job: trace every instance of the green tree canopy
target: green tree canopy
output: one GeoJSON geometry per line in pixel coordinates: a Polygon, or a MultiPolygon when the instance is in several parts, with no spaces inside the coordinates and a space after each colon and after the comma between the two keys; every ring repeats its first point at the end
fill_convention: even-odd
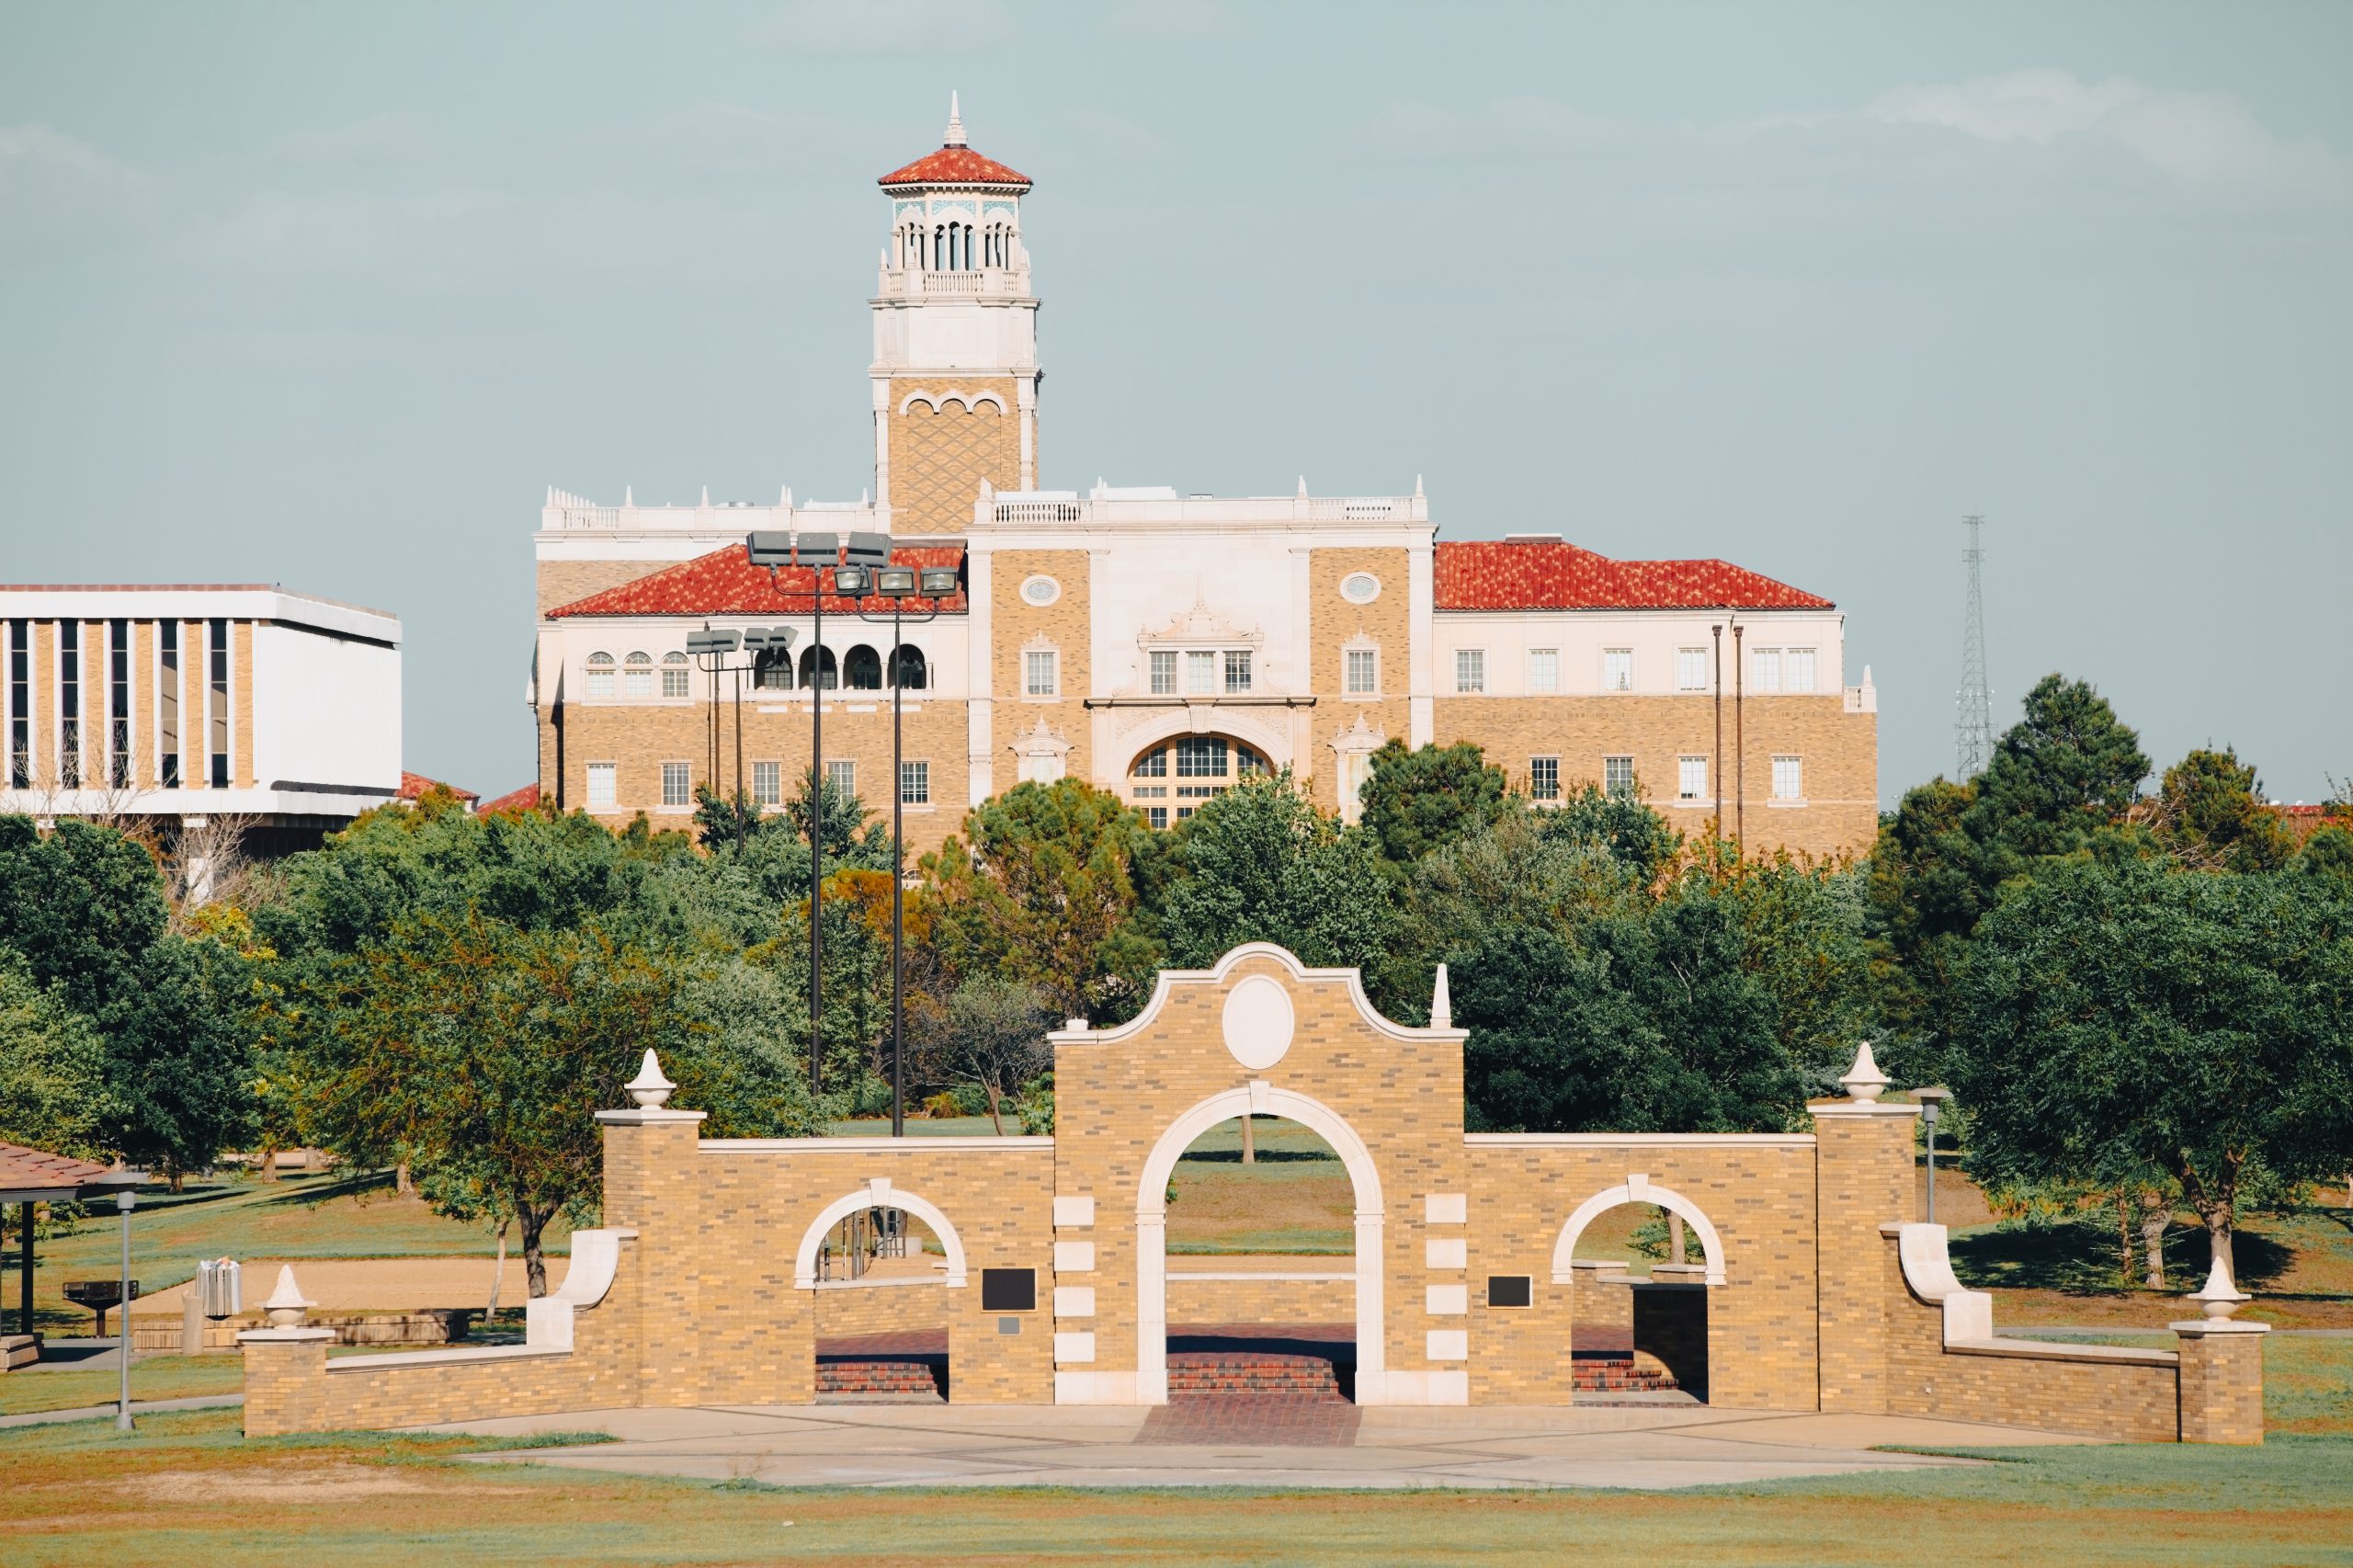
{"type": "Polygon", "coordinates": [[[1381,858],[1394,867],[1405,867],[1503,813],[1508,791],[1503,769],[1485,763],[1482,748],[1469,741],[1412,749],[1393,739],[1374,752],[1361,794],[1361,825],[1373,840],[1381,858]]]}
{"type": "Polygon", "coordinates": [[[115,1117],[110,1102],[105,1040],[90,1019],[66,1006],[56,994],[37,984],[20,957],[0,949],[0,1140],[84,1158],[97,1156],[107,1147],[104,1132],[115,1117]]]}
{"type": "Polygon", "coordinates": [[[1369,834],[1346,831],[1307,801],[1287,768],[1279,776],[1244,782],[1211,801],[1176,830],[1171,852],[1176,874],[1165,887],[1158,915],[1170,961],[1178,967],[1205,968],[1233,947],[1251,940],[1279,943],[1310,965],[1372,968],[1381,960],[1397,928],[1398,910],[1369,834]]]}
{"type": "Polygon", "coordinates": [[[2155,804],[2158,842],[2185,865],[2203,869],[2253,872],[2276,870],[2290,861],[2297,847],[2277,814],[2262,800],[2255,767],[2240,762],[2233,749],[2194,749],[2164,774],[2155,804]]]}

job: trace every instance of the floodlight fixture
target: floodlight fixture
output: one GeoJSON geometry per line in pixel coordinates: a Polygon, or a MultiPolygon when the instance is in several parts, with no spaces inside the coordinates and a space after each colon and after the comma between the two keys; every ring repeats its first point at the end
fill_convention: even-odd
{"type": "Polygon", "coordinates": [[[747,561],[754,566],[774,568],[788,566],[793,563],[794,536],[788,532],[779,530],[763,530],[750,533],[746,539],[747,561]]]}
{"type": "Polygon", "coordinates": [[[874,574],[874,591],[882,596],[894,598],[904,597],[914,594],[916,588],[916,571],[910,566],[884,566],[874,574]]]}
{"type": "Polygon", "coordinates": [[[847,537],[846,558],[849,563],[871,567],[886,565],[890,560],[891,543],[889,535],[871,532],[852,532],[847,537]]]}
{"type": "Polygon", "coordinates": [[[842,564],[832,569],[835,591],[839,595],[855,598],[864,597],[870,592],[872,574],[867,566],[860,564],[842,564]]]}
{"type": "Polygon", "coordinates": [[[822,566],[833,564],[839,555],[839,536],[832,532],[811,531],[797,535],[795,563],[807,566],[822,566]]]}
{"type": "Polygon", "coordinates": [[[926,567],[920,573],[921,591],[925,597],[936,598],[949,597],[959,591],[960,574],[954,567],[926,567]]]}

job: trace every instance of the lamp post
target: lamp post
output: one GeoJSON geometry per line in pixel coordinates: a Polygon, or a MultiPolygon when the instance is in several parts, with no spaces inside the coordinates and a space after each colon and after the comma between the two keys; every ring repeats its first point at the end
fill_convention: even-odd
{"type": "MultiPolygon", "coordinates": [[[[837,584],[850,578],[851,585],[889,600],[892,638],[889,669],[892,690],[893,764],[892,772],[892,1137],[904,1136],[904,863],[903,693],[904,687],[903,629],[905,621],[904,600],[918,594],[934,603],[956,592],[960,574],[954,567],[916,567],[892,564],[874,570],[869,582],[861,567],[843,567],[836,572],[837,584]]],[[[939,611],[935,607],[912,618],[919,624],[935,619],[939,611]]],[[[861,609],[859,619],[878,624],[885,618],[861,609]]]]}
{"type": "Polygon", "coordinates": [[[821,1090],[821,903],[824,818],[823,692],[828,688],[824,667],[823,619],[827,571],[835,573],[834,592],[842,592],[844,573],[888,563],[889,537],[871,533],[850,533],[846,548],[838,536],[830,532],[794,533],[764,529],[746,535],[746,558],[752,565],[768,570],[772,590],[781,598],[807,597],[812,605],[813,631],[811,655],[812,759],[809,791],[809,814],[812,860],[810,881],[811,1044],[810,1077],[813,1097],[821,1090]],[[804,566],[812,571],[812,584],[807,590],[786,590],[778,574],[787,566],[804,566]]]}
{"type": "Polygon", "coordinates": [[[119,1373],[117,1430],[127,1432],[134,1429],[131,1413],[130,1369],[132,1352],[131,1332],[131,1215],[136,1202],[136,1188],[147,1179],[143,1173],[125,1170],[112,1173],[83,1187],[84,1193],[100,1195],[112,1190],[121,1220],[120,1268],[117,1308],[119,1314],[118,1331],[119,1373]]]}
{"type": "Polygon", "coordinates": [[[1927,1195],[1926,1221],[1930,1224],[1936,1223],[1935,1208],[1935,1145],[1937,1128],[1941,1106],[1951,1098],[1951,1091],[1942,1087],[1927,1087],[1915,1090],[1913,1096],[1921,1107],[1927,1150],[1927,1195]]]}

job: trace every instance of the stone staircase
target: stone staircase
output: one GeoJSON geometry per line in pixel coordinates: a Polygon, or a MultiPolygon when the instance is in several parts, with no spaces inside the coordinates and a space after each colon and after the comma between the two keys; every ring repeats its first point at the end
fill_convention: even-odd
{"type": "Polygon", "coordinates": [[[1631,1392],[1664,1392],[1677,1391],[1679,1385],[1673,1374],[1664,1365],[1646,1356],[1638,1358],[1632,1351],[1574,1351],[1572,1358],[1572,1388],[1575,1393],[1631,1392]]]}
{"type": "Polygon", "coordinates": [[[1320,1356],[1237,1351],[1171,1352],[1167,1358],[1167,1386],[1170,1396],[1253,1394],[1283,1396],[1293,1400],[1347,1403],[1333,1360],[1320,1356]]]}
{"type": "Polygon", "coordinates": [[[941,1403],[943,1369],[928,1358],[873,1357],[821,1357],[816,1367],[816,1394],[819,1399],[868,1402],[941,1403]]]}

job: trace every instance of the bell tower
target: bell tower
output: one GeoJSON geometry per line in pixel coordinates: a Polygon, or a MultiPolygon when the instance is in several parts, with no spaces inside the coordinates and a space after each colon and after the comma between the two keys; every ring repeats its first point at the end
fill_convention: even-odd
{"type": "Polygon", "coordinates": [[[997,490],[1031,490],[1037,483],[1037,311],[1020,226],[1020,199],[1032,187],[1028,177],[975,152],[967,142],[954,96],[943,146],[877,181],[891,199],[892,225],[873,300],[874,357],[871,368],[877,493],[897,535],[961,535],[983,483],[997,490]]]}

